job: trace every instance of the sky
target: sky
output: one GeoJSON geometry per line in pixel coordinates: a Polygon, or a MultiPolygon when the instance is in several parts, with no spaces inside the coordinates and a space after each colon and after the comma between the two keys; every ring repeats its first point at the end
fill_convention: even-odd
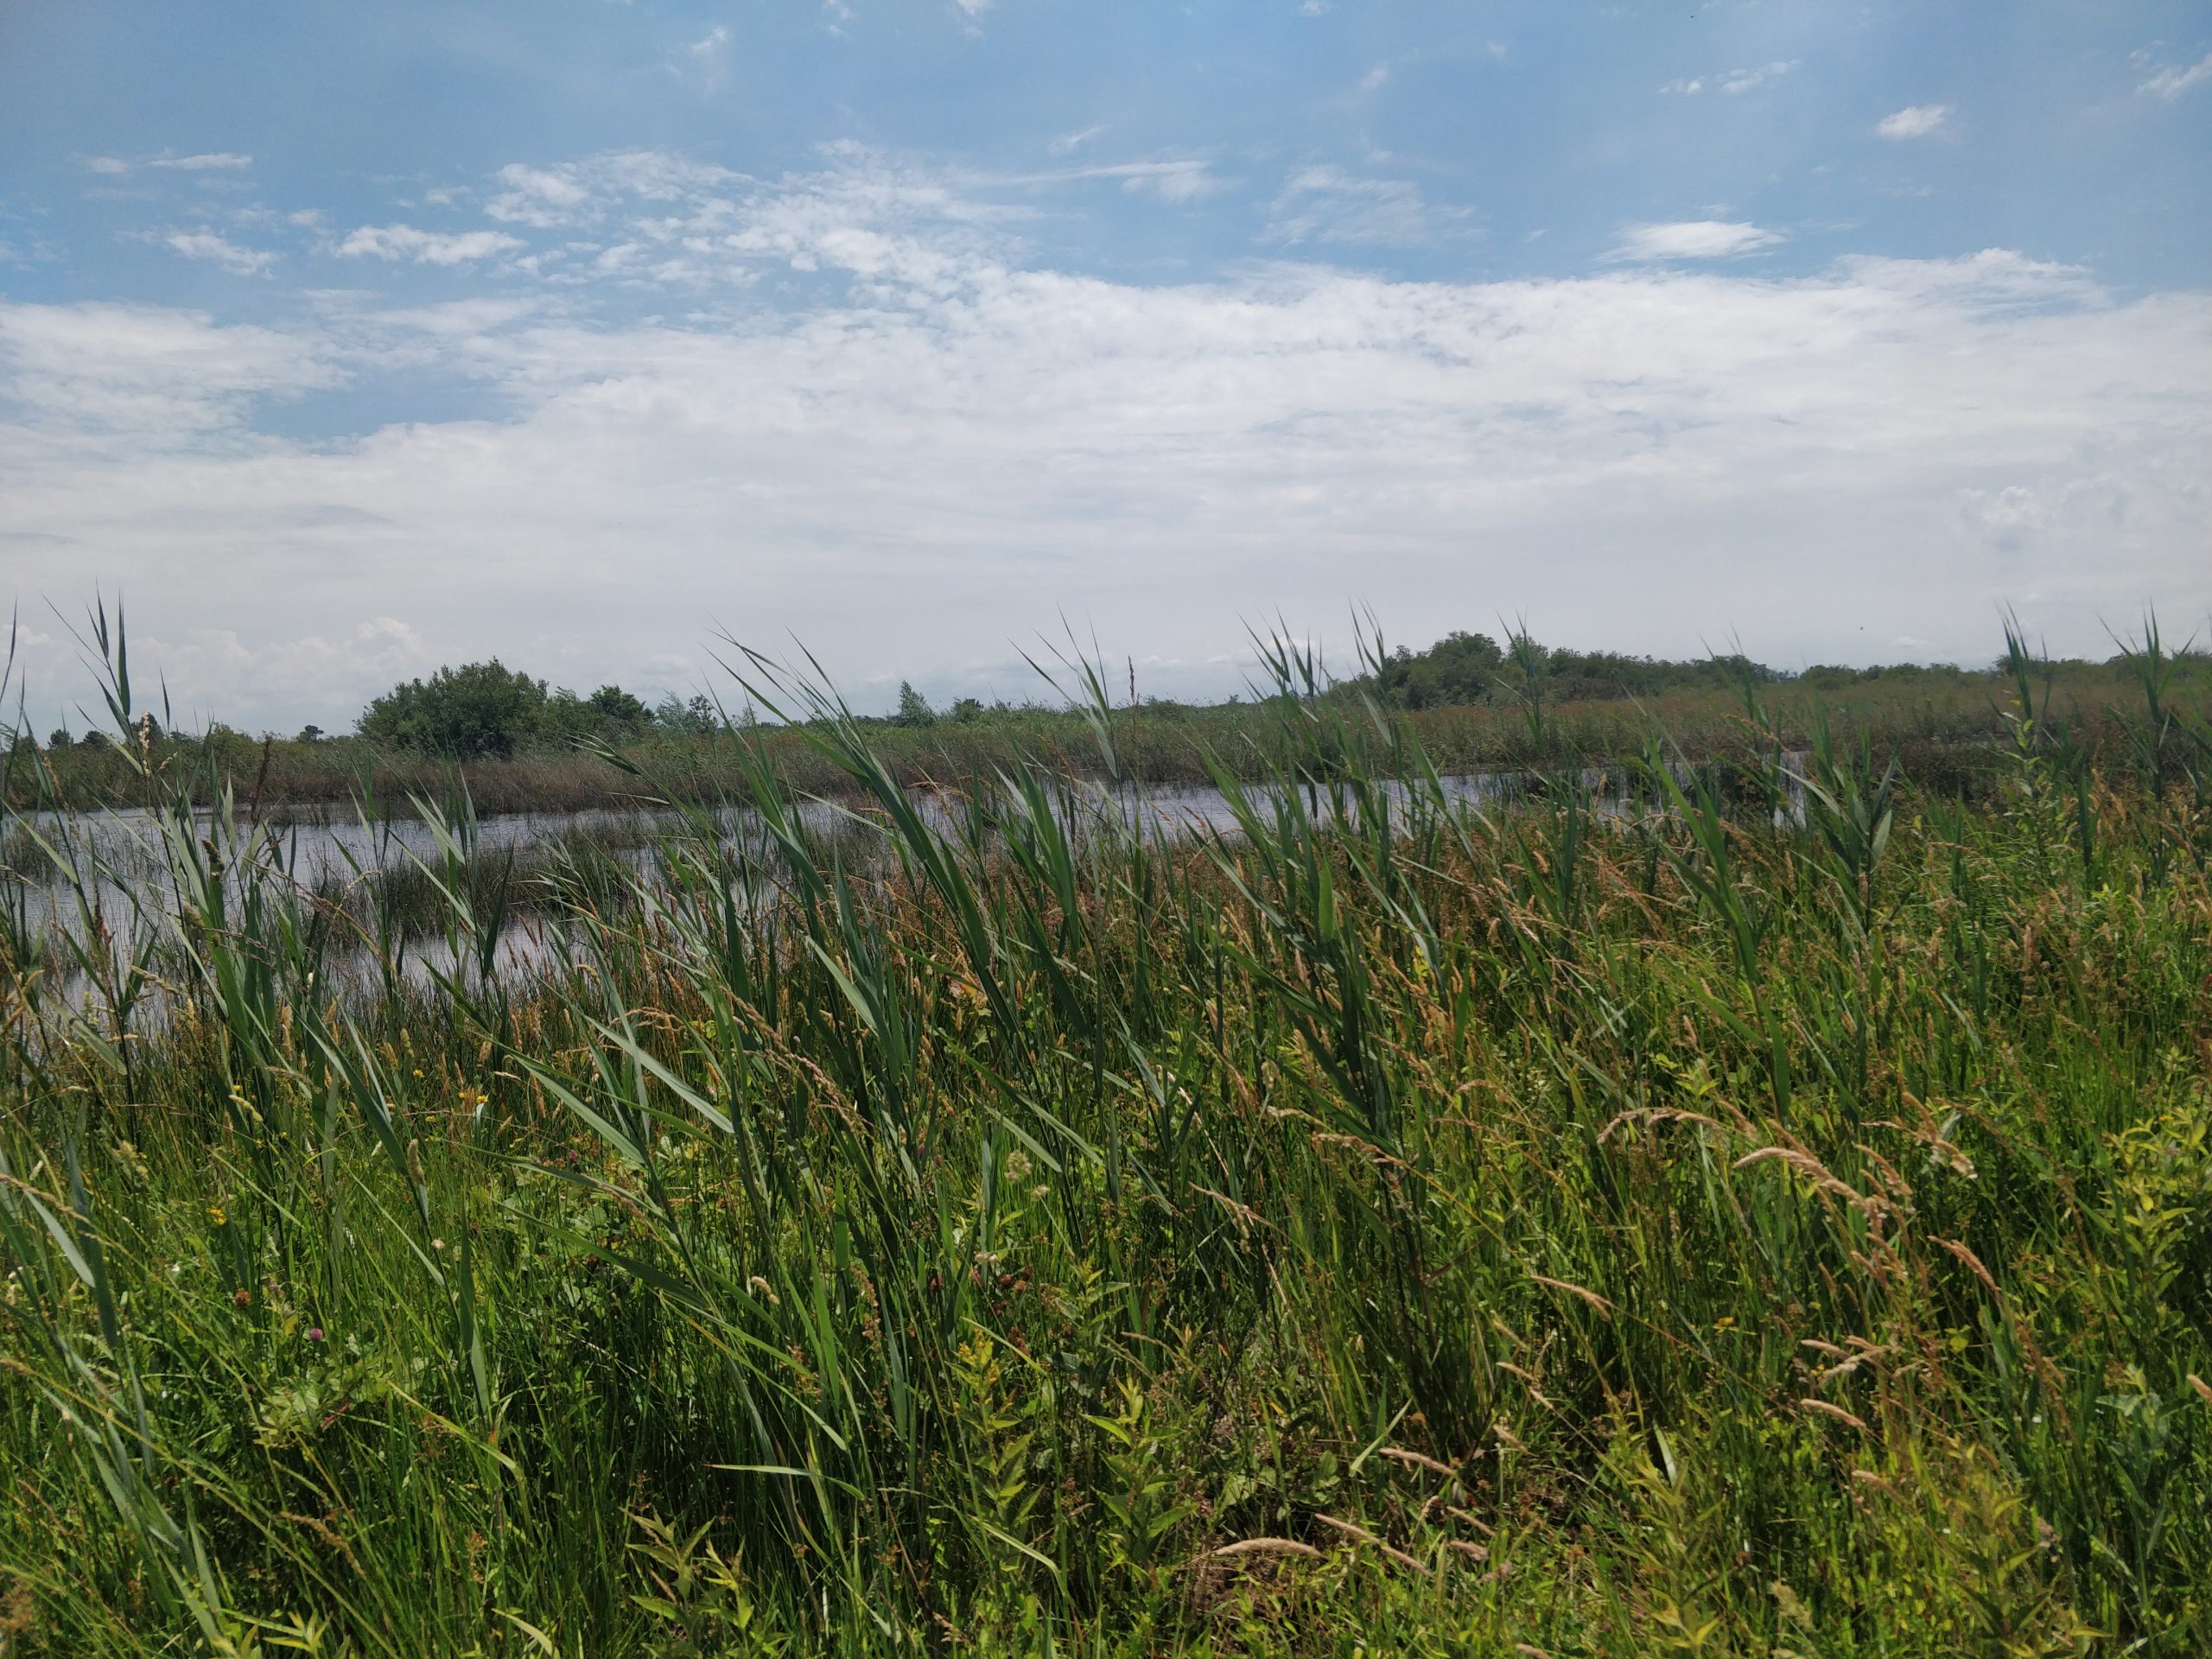
{"type": "Polygon", "coordinates": [[[2007,605],[2056,652],[2105,656],[2152,604],[2171,636],[2212,625],[2212,14],[2201,2],[1610,4],[989,0],[557,0],[464,4],[12,0],[0,10],[0,583],[39,729],[93,697],[73,632],[98,598],[126,606],[137,676],[163,680],[178,715],[257,729],[346,728],[365,699],[402,678],[490,655],[564,686],[721,690],[721,640],[812,654],[863,709],[910,679],[937,700],[1040,692],[1023,655],[1071,632],[1162,696],[1218,697],[1244,683],[1250,626],[1287,625],[1349,665],[1354,607],[1399,644],[1522,623],[1543,641],[1680,657],[1734,642],[1772,664],[1992,658],[2007,605]]]}

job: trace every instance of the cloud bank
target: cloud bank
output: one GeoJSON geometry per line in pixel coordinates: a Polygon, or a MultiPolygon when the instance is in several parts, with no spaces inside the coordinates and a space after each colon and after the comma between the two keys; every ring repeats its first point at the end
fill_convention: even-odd
{"type": "MultiPolygon", "coordinates": [[[[766,182],[649,153],[501,172],[479,206],[499,230],[364,227],[356,252],[501,275],[497,290],[426,305],[325,291],[253,323],[162,307],[0,304],[0,449],[9,470],[0,543],[26,608],[120,588],[179,702],[250,726],[336,725],[401,674],[494,652],[561,681],[684,690],[704,677],[715,628],[773,646],[796,633],[866,703],[908,677],[931,691],[1020,695],[1033,688],[1014,649],[1066,614],[1130,655],[1152,692],[1221,694],[1239,683],[1243,618],[1274,612],[1326,632],[1359,600],[1409,641],[1523,612],[1541,637],[1681,655],[1738,629],[1751,651],[1779,663],[1893,657],[1902,626],[1935,657],[1990,655],[1995,604],[2011,599],[2058,649],[2100,649],[2101,625],[2155,597],[2177,622],[2212,607],[2203,296],[2109,296],[2084,272],[1994,250],[1957,259],[1847,259],[1807,277],[1677,264],[1757,251],[1776,233],[1722,220],[1630,227],[1623,265],[1542,281],[1409,281],[1278,260],[1208,281],[1122,282],[1031,264],[1014,213],[942,177],[850,150],[821,173],[766,182]],[[420,414],[334,434],[302,416],[334,392],[420,414]],[[610,302],[642,283],[666,295],[648,317],[610,302]]],[[[43,693],[79,689],[58,647],[31,662],[43,693]]],[[[1335,178],[1310,178],[1294,198],[1366,200],[1335,178]]]]}

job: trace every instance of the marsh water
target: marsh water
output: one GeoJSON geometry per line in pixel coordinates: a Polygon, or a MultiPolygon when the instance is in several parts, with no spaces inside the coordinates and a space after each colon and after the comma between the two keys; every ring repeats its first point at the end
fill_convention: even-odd
{"type": "MultiPolygon", "coordinates": [[[[388,957],[410,979],[454,970],[457,958],[476,957],[523,976],[574,945],[571,924],[556,897],[555,871],[588,864],[647,874],[667,839],[710,830],[760,881],[747,897],[754,903],[781,888],[780,861],[766,820],[750,806],[726,806],[702,813],[640,808],[462,817],[365,818],[337,808],[326,817],[221,827],[206,812],[194,827],[205,858],[249,858],[281,887],[309,893],[348,923],[333,940],[328,972],[334,984],[371,985],[383,977],[388,957]],[[496,911],[496,946],[453,937],[446,929],[453,907],[439,885],[466,871],[480,913],[496,911]]],[[[16,962],[44,961],[50,988],[79,1007],[101,997],[77,944],[104,938],[123,953],[188,902],[175,880],[164,820],[140,809],[82,813],[19,813],[0,821],[0,913],[16,962]]],[[[1103,833],[1168,842],[1199,836],[1239,834],[1236,807],[1216,787],[1114,788],[1070,783],[1055,785],[1051,808],[1072,843],[1103,833]]],[[[1549,797],[1571,789],[1595,822],[1618,827],[1656,810],[1620,769],[1591,769],[1538,782],[1522,772],[1479,772],[1440,778],[1442,798],[1452,806],[1510,813],[1541,787],[1549,797]]],[[[880,808],[811,798],[792,804],[788,813],[816,849],[863,879],[896,857],[880,808]]],[[[959,839],[968,809],[957,796],[914,789],[906,799],[931,828],[959,839]]],[[[1306,810],[1321,817],[1333,811],[1327,784],[1301,785],[1306,810]]],[[[1779,821],[1803,822],[1802,786],[1793,779],[1779,821]]],[[[1270,786],[1255,786],[1247,800],[1271,814],[1270,786]]],[[[1415,791],[1383,784],[1395,810],[1415,791]]]]}

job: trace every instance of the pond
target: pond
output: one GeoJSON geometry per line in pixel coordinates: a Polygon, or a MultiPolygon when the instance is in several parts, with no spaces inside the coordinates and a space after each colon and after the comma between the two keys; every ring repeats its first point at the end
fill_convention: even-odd
{"type": "MultiPolygon", "coordinates": [[[[276,886],[312,894],[339,925],[329,954],[329,978],[337,983],[376,984],[391,967],[416,981],[455,969],[455,942],[446,934],[453,907],[440,882],[462,881],[479,915],[499,917],[495,960],[499,971],[527,973],[574,944],[560,879],[593,869],[646,874],[671,837],[695,837],[705,825],[758,880],[743,899],[760,904],[783,887],[782,863],[766,819],[751,806],[728,805],[695,813],[641,808],[483,816],[441,823],[419,817],[345,817],[221,826],[204,811],[194,827],[202,857],[251,858],[276,886]]],[[[81,946],[103,937],[124,959],[151,933],[170,929],[187,897],[175,886],[165,820],[141,809],[75,814],[22,813],[0,821],[0,919],[16,961],[46,963],[48,988],[74,1005],[99,1000],[81,946]]],[[[1218,788],[1180,786],[1112,789],[1072,782],[1054,784],[1051,810],[1074,842],[1103,834],[1172,842],[1197,835],[1237,836],[1237,811],[1218,788]]],[[[861,879],[883,868],[891,846],[880,808],[813,798],[792,804],[789,817],[825,861],[832,857],[861,879]]],[[[1490,772],[1440,778],[1442,798],[1454,809],[1509,812],[1530,797],[1533,779],[1524,772],[1490,772]]],[[[1573,783],[1593,820],[1618,826],[1653,810],[1621,769],[1587,768],[1573,783]]],[[[906,798],[922,822],[960,839],[968,804],[945,791],[912,790],[906,798]]],[[[1301,785],[1306,810],[1319,817],[1332,813],[1328,785],[1301,785]]],[[[1803,822],[1803,790],[1795,781],[1779,821],[1803,822]]],[[[1262,812],[1274,811],[1269,785],[1254,785],[1249,798],[1262,812]]],[[[1380,787],[1395,809],[1417,791],[1389,782],[1380,787]]],[[[478,945],[462,940],[461,955],[474,958],[478,945]]]]}

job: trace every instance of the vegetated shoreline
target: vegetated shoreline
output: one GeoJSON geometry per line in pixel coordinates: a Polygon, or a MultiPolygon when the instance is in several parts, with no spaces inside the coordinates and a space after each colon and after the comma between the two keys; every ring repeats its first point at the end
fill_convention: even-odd
{"type": "Polygon", "coordinates": [[[1784,824],[1786,723],[1762,697],[1741,710],[1729,781],[1653,770],[1660,809],[1596,836],[1580,791],[1535,791],[1513,817],[1484,817],[1438,785],[1417,725],[1284,696],[1257,716],[1258,789],[1226,788],[1236,836],[1066,836],[1049,766],[1015,765],[970,816],[916,812],[870,727],[825,724],[817,752],[879,811],[826,833],[754,756],[755,846],[678,817],[639,867],[552,850],[539,878],[565,948],[525,973],[499,956],[502,885],[459,838],[425,858],[408,902],[442,908],[450,970],[410,978],[387,927],[362,992],[333,990],[334,898],[292,878],[243,817],[201,817],[193,770],[147,766],[153,866],[70,949],[99,995],[67,1002],[0,906],[0,1543],[10,1639],[33,1653],[588,1654],[650,1659],[757,1654],[1458,1655],[2203,1653],[2212,1634],[2212,711],[2154,658],[2098,752],[2018,677],[1982,800],[1914,785],[1859,725],[1815,719],[1806,736],[1803,828],[1784,824]],[[882,839],[865,880],[845,857],[852,833],[882,839]]]}
{"type": "MultiPolygon", "coordinates": [[[[200,741],[155,740],[162,758],[213,775],[241,809],[275,821],[309,823],[350,817],[365,803],[378,815],[406,817],[464,789],[479,815],[624,810],[671,801],[711,804],[747,800],[755,785],[733,739],[739,735],[785,790],[836,799],[852,795],[852,782],[797,728],[762,725],[695,734],[659,734],[620,748],[620,766],[587,748],[540,747],[505,758],[452,761],[340,736],[306,741],[224,732],[200,741]]],[[[1431,763],[1446,775],[1625,765],[1640,758],[1656,734],[1692,764],[1726,760],[1742,750],[1745,706],[1740,691],[1707,688],[1643,699],[1585,697],[1544,706],[1535,729],[1526,709],[1508,702],[1382,711],[1408,728],[1431,763]]],[[[2005,734],[2003,676],[1979,671],[1835,688],[1788,682],[1757,688],[1786,746],[1802,748],[1821,715],[1851,723],[1923,787],[1962,796],[1986,785],[1989,746],[2005,734]]],[[[860,721],[889,772],[905,785],[956,785],[1009,771],[1023,757],[1077,777],[1101,777],[1091,727],[1082,711],[1025,708],[909,728],[888,721],[860,721]]],[[[1279,721],[1265,703],[1141,705],[1110,711],[1120,782],[1163,787],[1204,787],[1219,769],[1247,781],[1268,776],[1281,759],[1279,721]]],[[[130,764],[105,740],[47,751],[9,776],[7,805],[79,810],[142,804],[143,787],[130,764]]],[[[2067,665],[2050,678],[2050,703],[2097,752],[2118,739],[2113,714],[2133,695],[2127,681],[2103,665],[2067,665]]]]}

